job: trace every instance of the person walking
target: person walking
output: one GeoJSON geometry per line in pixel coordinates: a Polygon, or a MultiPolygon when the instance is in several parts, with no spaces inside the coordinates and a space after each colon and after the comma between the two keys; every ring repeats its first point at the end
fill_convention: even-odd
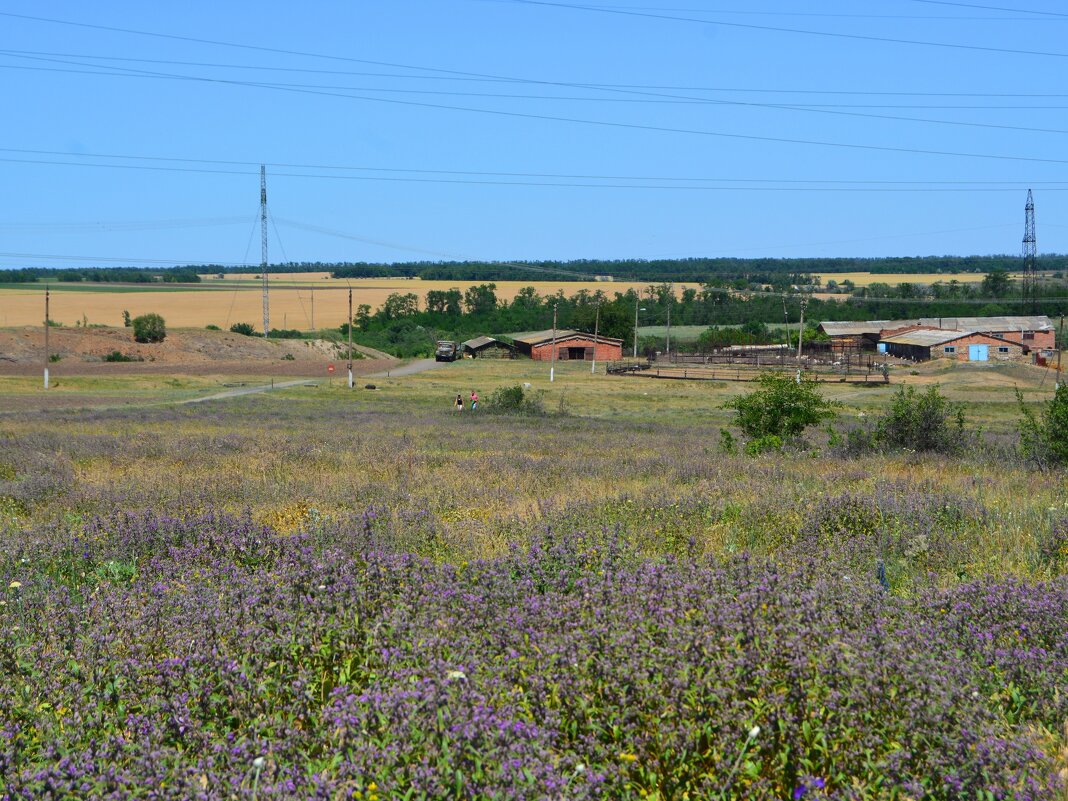
{"type": "Polygon", "coordinates": [[[462,398],[462,394],[458,393],[455,400],[455,407],[457,412],[460,413],[464,410],[464,403],[462,398]]]}
{"type": "Polygon", "coordinates": [[[479,399],[476,391],[472,389],[470,397],[470,406],[472,411],[477,409],[479,399]]]}

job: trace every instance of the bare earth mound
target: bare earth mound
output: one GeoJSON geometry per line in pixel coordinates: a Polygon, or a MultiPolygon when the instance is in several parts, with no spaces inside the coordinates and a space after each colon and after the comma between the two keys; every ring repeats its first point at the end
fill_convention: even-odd
{"type": "MultiPolygon", "coordinates": [[[[181,329],[169,331],[164,342],[151,344],[136,343],[131,328],[52,328],[49,333],[49,351],[60,359],[49,367],[57,376],[144,373],[322,376],[327,374],[327,365],[343,362],[345,346],[323,340],[268,340],[220,331],[181,329]],[[115,351],[132,360],[128,362],[108,362],[104,359],[115,351]]],[[[0,375],[29,375],[38,373],[43,366],[44,334],[41,328],[0,329],[0,375]]],[[[363,374],[387,368],[394,360],[382,352],[355,346],[365,357],[354,362],[354,371],[363,374]]]]}

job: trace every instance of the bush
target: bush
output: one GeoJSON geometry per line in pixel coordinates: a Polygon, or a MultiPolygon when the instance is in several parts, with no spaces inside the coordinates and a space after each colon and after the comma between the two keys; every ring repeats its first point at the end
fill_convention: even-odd
{"type": "Polygon", "coordinates": [[[104,362],[137,362],[144,361],[143,357],[139,356],[129,356],[117,350],[116,350],[104,356],[104,362]]]}
{"type": "Polygon", "coordinates": [[[132,324],[135,341],[143,343],[157,343],[163,341],[166,336],[165,321],[160,315],[152,313],[133,318],[132,324]]]}
{"type": "Polygon", "coordinates": [[[781,440],[798,436],[807,428],[834,416],[837,404],[827,400],[821,395],[814,380],[802,377],[798,379],[791,375],[771,372],[764,372],[758,378],[761,389],[725,403],[725,408],[735,409],[737,424],[747,436],[755,440],[773,436],[781,440]]]}
{"type": "Polygon", "coordinates": [[[906,449],[923,452],[956,453],[963,449],[966,441],[963,410],[960,405],[951,403],[941,394],[935,385],[920,393],[912,387],[902,387],[895,393],[887,413],[877,422],[872,441],[878,446],[906,449]]]}
{"type": "Polygon", "coordinates": [[[298,339],[302,338],[302,332],[297,329],[271,329],[269,333],[269,338],[284,339],[298,339]]]}
{"type": "Polygon", "coordinates": [[[520,385],[515,385],[510,387],[501,387],[494,391],[489,398],[486,405],[490,411],[513,414],[539,415],[544,414],[544,408],[540,397],[533,396],[520,385]]]}
{"type": "Polygon", "coordinates": [[[1068,465],[1068,384],[1062,384],[1056,390],[1053,398],[1039,416],[1024,404],[1022,395],[1018,389],[1016,393],[1023,419],[1020,424],[1021,445],[1026,457],[1043,468],[1068,465]]]}
{"type": "Polygon", "coordinates": [[[130,312],[125,309],[122,313],[124,327],[132,327],[132,322],[130,312]]]}
{"type": "Polygon", "coordinates": [[[256,331],[252,323],[241,323],[236,323],[230,326],[230,332],[248,336],[256,336],[256,331]]]}
{"type": "Polygon", "coordinates": [[[222,329],[218,326],[213,324],[209,324],[204,328],[207,330],[215,331],[219,331],[222,329]]]}

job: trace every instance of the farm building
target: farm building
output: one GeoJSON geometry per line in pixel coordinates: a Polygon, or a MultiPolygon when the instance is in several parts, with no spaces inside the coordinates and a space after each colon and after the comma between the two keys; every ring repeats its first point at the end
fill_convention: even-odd
{"type": "Polygon", "coordinates": [[[824,322],[818,327],[835,343],[847,347],[871,347],[896,335],[918,330],[963,331],[982,333],[1009,340],[1022,346],[1024,354],[1033,349],[1050,349],[1055,347],[1055,331],[1051,320],[1046,316],[963,317],[923,318],[908,320],[889,320],[824,322]]]}
{"type": "MultiPolygon", "coordinates": [[[[622,359],[622,340],[614,338],[568,330],[559,330],[555,332],[556,358],[561,361],[572,360],[590,360],[594,359],[606,361],[622,359]]],[[[513,337],[518,352],[535,360],[548,361],[552,359],[554,332],[550,330],[518,335],[513,337]]]]}
{"type": "Polygon", "coordinates": [[[915,361],[925,361],[934,358],[951,358],[961,361],[982,362],[994,360],[1009,360],[1019,358],[1024,352],[1023,345],[1008,339],[988,334],[971,331],[918,328],[886,337],[879,344],[879,350],[890,355],[915,361]]]}
{"type": "Polygon", "coordinates": [[[461,348],[464,356],[472,358],[514,358],[516,353],[515,347],[509,344],[488,336],[482,336],[463,342],[461,348]]]}

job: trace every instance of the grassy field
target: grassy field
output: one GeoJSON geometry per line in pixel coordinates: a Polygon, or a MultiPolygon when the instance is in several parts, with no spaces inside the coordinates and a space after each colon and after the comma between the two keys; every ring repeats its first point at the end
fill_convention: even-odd
{"type": "Polygon", "coordinates": [[[541,363],[462,361],[404,378],[375,379],[375,390],[323,384],[195,405],[173,403],[216,387],[162,378],[86,379],[60,390],[103,399],[109,408],[40,410],[41,391],[23,379],[0,379],[0,655],[11,680],[0,684],[0,786],[14,798],[454,798],[759,798],[1065,798],[1058,772],[1068,768],[1068,509],[1063,472],[1036,472],[1015,454],[1015,386],[1036,405],[1051,397],[1051,376],[1030,367],[933,364],[897,371],[890,387],[822,387],[841,407],[833,424],[840,432],[881,415],[899,382],[940,388],[964,406],[974,445],[953,457],[901,451],[850,456],[833,445],[826,426],[810,433],[807,448],[749,457],[721,448],[721,429],[734,427],[724,403],[753,386],[593,376],[585,364],[559,364],[554,383],[541,363]],[[527,383],[543,414],[495,414],[493,390],[527,383]],[[477,389],[483,408],[456,413],[450,400],[477,389]]]}

